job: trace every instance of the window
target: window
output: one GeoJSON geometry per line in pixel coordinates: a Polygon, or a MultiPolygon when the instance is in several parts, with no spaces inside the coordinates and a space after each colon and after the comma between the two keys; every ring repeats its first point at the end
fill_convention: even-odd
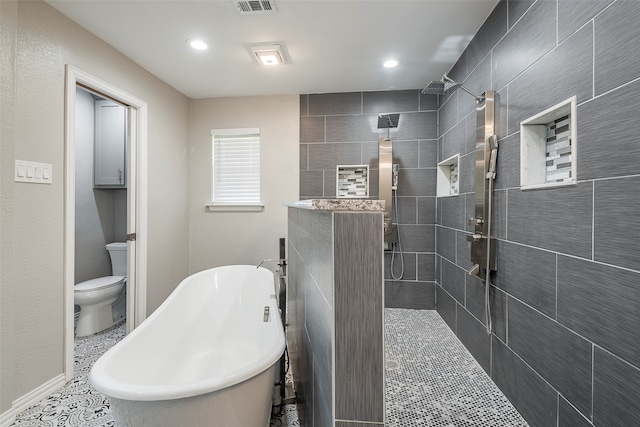
{"type": "Polygon", "coordinates": [[[212,139],[212,203],[207,207],[211,211],[227,210],[236,211],[258,211],[263,209],[260,192],[260,129],[215,129],[211,131],[212,139]]]}

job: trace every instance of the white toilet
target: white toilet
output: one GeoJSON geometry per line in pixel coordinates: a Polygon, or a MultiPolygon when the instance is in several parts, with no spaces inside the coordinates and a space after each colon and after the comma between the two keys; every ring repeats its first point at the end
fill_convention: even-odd
{"type": "Polygon", "coordinates": [[[84,281],[74,286],[74,303],[80,306],[80,311],[76,327],[76,336],[81,337],[91,335],[111,327],[125,318],[126,312],[126,291],[127,249],[127,243],[115,242],[106,245],[111,261],[113,275],[84,281]]]}

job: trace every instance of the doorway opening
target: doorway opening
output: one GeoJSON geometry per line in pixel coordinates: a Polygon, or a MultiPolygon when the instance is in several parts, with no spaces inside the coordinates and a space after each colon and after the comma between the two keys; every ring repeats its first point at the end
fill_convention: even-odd
{"type": "Polygon", "coordinates": [[[111,243],[117,241],[126,246],[126,284],[122,285],[126,289],[116,305],[125,313],[127,334],[146,318],[146,265],[147,243],[146,235],[147,201],[147,103],[68,64],[66,74],[65,123],[65,200],[64,295],[65,342],[64,346],[65,374],[66,381],[70,381],[74,374],[74,331],[75,319],[74,288],[76,283],[106,274],[111,275],[111,263],[104,246],[96,242],[111,243]],[[119,148],[94,149],[96,131],[100,125],[99,110],[104,110],[104,120],[110,120],[109,116],[122,115],[123,122],[116,126],[121,128],[123,143],[119,148]],[[88,130],[78,122],[86,118],[83,108],[92,107],[93,120],[88,130]],[[87,154],[87,140],[83,141],[82,131],[77,135],[78,124],[91,139],[87,154]],[[79,260],[75,258],[79,250],[83,253],[79,260]]]}

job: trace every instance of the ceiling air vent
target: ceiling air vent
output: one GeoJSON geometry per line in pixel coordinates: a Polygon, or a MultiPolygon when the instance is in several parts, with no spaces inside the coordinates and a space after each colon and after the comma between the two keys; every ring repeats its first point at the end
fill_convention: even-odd
{"type": "Polygon", "coordinates": [[[274,0],[233,0],[234,3],[239,13],[243,15],[271,14],[275,13],[277,10],[274,0]]]}

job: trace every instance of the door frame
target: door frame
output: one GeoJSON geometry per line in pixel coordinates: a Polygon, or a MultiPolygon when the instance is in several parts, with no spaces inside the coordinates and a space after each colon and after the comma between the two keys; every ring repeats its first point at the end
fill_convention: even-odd
{"type": "Polygon", "coordinates": [[[127,333],[138,326],[146,317],[147,283],[147,177],[148,173],[147,154],[147,104],[148,103],[67,63],[66,67],[65,90],[65,195],[64,259],[63,276],[64,290],[63,294],[64,336],[64,369],[66,382],[74,378],[74,309],[75,243],[75,120],[76,86],[80,85],[113,99],[129,107],[129,123],[130,137],[128,151],[129,186],[127,194],[127,234],[135,233],[135,240],[128,242],[128,260],[129,264],[127,286],[127,333]]]}

